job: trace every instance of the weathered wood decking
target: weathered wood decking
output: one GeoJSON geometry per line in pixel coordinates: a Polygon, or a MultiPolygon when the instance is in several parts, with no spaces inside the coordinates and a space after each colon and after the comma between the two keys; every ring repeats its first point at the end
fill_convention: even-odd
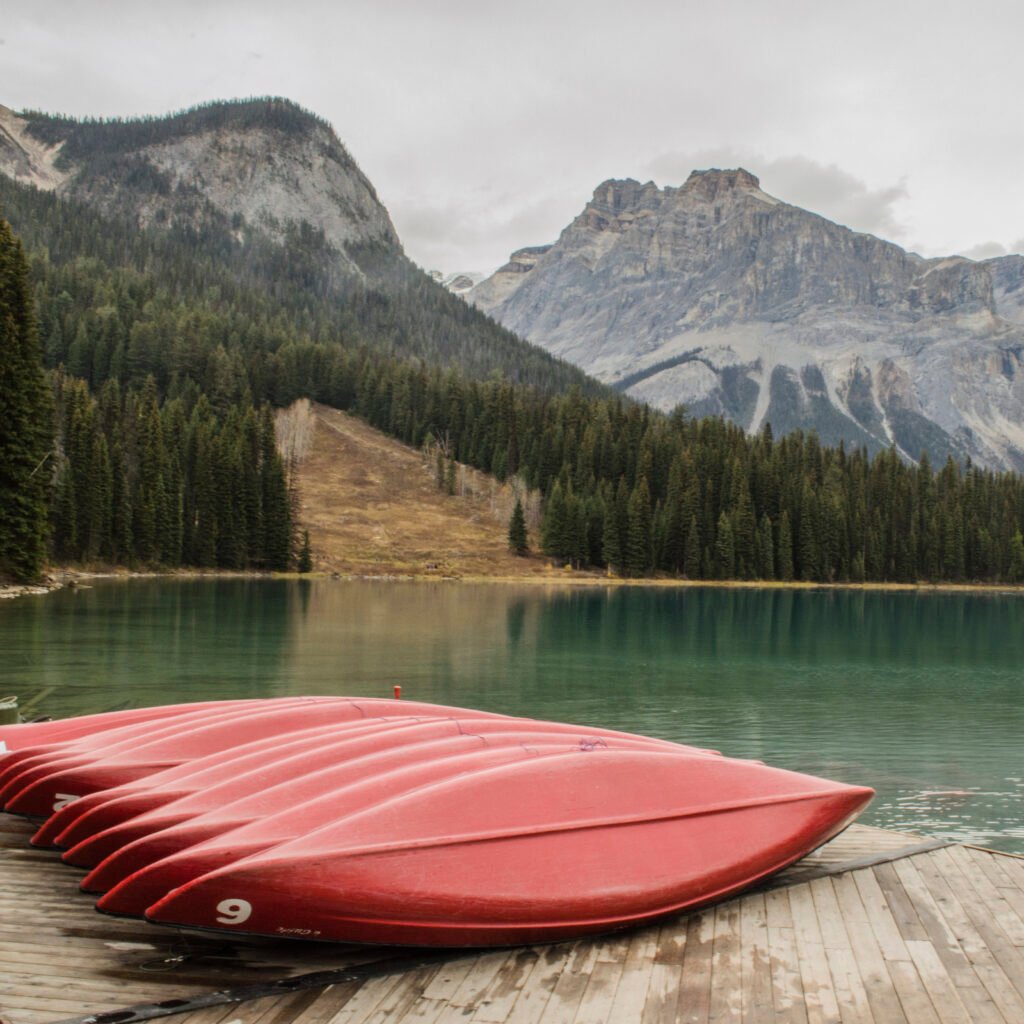
{"type": "Polygon", "coordinates": [[[775,880],[772,887],[657,926],[603,939],[433,959],[394,951],[197,937],[97,915],[77,887],[79,875],[50,853],[28,848],[29,825],[0,814],[0,1020],[5,1024],[47,1024],[94,1015],[110,1024],[170,1015],[175,1024],[399,1024],[463,1021],[485,1024],[570,1024],[691,1022],[920,1024],[1024,1023],[1024,859],[969,847],[935,844],[910,836],[858,825],[775,880]]]}

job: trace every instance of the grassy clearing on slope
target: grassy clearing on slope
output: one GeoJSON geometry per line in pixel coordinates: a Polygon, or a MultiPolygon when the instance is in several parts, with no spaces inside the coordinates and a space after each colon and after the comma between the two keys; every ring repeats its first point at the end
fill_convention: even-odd
{"type": "MultiPolygon", "coordinates": [[[[348,575],[389,575],[442,577],[498,577],[520,578],[553,574],[543,557],[516,558],[508,549],[508,524],[515,499],[512,487],[460,465],[454,496],[437,489],[433,465],[422,453],[385,436],[355,417],[321,405],[309,406],[310,422],[305,423],[302,402],[281,415],[299,420],[295,457],[299,500],[298,519],[300,529],[309,529],[315,571],[348,575]]],[[[532,546],[536,546],[537,498],[532,498],[528,514],[532,546]]]]}

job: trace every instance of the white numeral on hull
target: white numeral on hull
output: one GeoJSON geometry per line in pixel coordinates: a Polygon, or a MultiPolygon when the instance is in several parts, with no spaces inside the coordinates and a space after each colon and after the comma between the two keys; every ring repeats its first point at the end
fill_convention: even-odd
{"type": "Polygon", "coordinates": [[[218,923],[234,925],[240,924],[248,920],[252,912],[252,905],[247,901],[240,899],[225,899],[217,905],[216,910],[222,915],[215,918],[218,923]]]}

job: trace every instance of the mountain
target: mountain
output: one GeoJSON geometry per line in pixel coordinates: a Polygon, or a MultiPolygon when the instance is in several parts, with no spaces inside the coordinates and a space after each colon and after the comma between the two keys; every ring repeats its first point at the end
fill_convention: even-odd
{"type": "Polygon", "coordinates": [[[0,171],[18,181],[88,201],[105,212],[114,214],[131,209],[142,228],[187,219],[198,227],[219,213],[237,230],[244,223],[284,242],[289,227],[314,224],[352,273],[361,273],[346,251],[352,247],[376,243],[399,254],[402,248],[389,216],[370,183],[327,123],[285,100],[212,104],[174,116],[131,121],[83,122],[29,112],[20,116],[0,106],[0,171]]]}
{"type": "Polygon", "coordinates": [[[776,434],[813,427],[826,443],[864,444],[872,452],[894,445],[905,457],[968,458],[994,468],[1024,469],[1024,256],[978,262],[963,258],[925,259],[871,235],[857,233],[767,194],[748,170],[695,170],[678,189],[630,180],[607,180],[554,244],[517,251],[510,261],[469,293],[468,299],[512,330],[623,391],[665,410],[682,403],[694,415],[719,414],[755,433],[769,422],[776,434]]]}
{"type": "Polygon", "coordinates": [[[383,354],[455,369],[477,379],[496,373],[555,392],[576,385],[591,394],[604,390],[576,368],[527,343],[464,303],[418,268],[405,255],[390,218],[372,186],[327,122],[286,99],[263,98],[214,102],[168,116],[131,119],[83,120],[0,107],[0,208],[29,246],[47,251],[49,260],[63,264],[85,256],[140,273],[169,272],[180,281],[187,276],[188,303],[208,291],[223,298],[241,285],[251,299],[272,300],[281,327],[322,340],[367,344],[383,354]]]}

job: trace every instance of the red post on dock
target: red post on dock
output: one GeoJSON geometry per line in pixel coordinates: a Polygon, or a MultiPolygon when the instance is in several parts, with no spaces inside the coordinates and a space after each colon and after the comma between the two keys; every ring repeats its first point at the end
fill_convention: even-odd
{"type": "Polygon", "coordinates": [[[394,687],[394,699],[401,699],[401,685],[396,684],[394,687]]]}

